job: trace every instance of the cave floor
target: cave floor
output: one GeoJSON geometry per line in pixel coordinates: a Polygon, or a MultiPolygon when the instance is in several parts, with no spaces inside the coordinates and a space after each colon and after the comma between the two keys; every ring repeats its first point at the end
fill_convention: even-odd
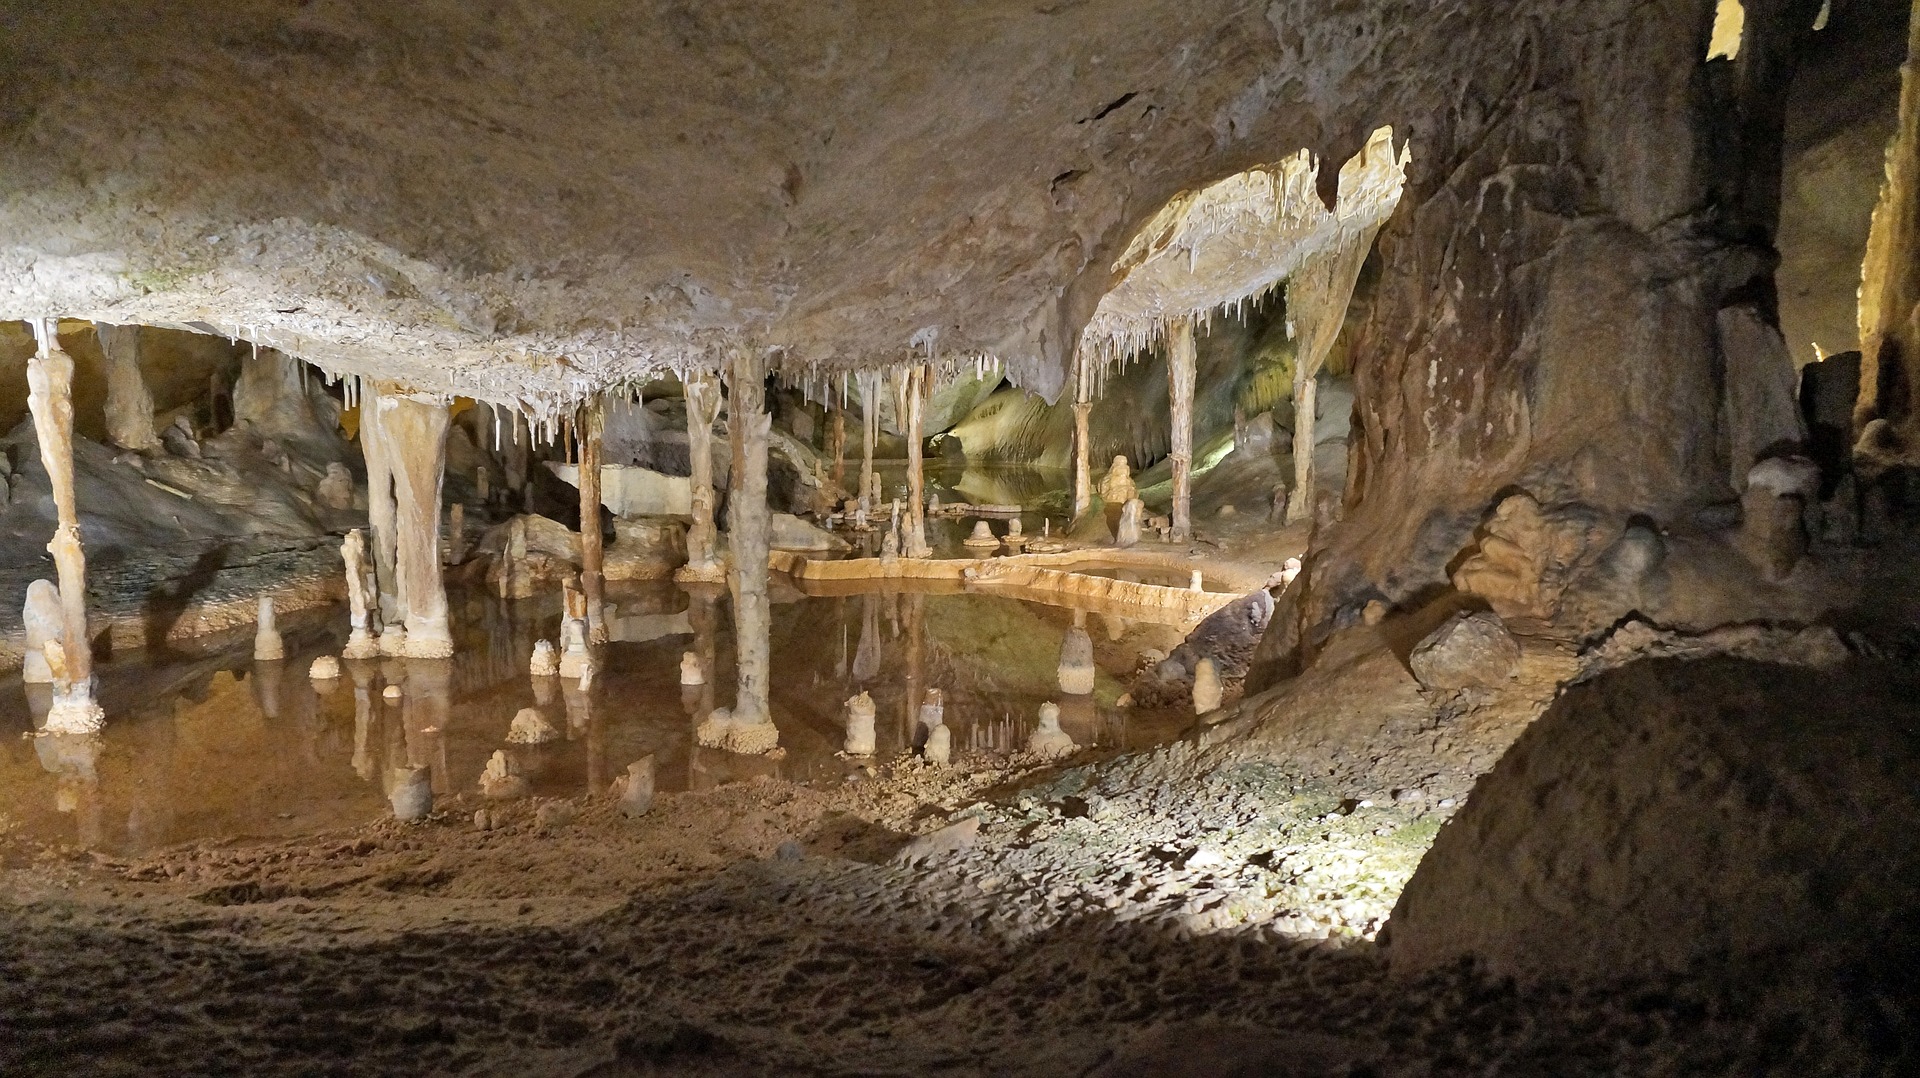
{"type": "MultiPolygon", "coordinates": [[[[308,657],[338,648],[337,611],[292,621],[285,670],[250,663],[243,639],[176,663],[104,671],[113,726],[92,765],[46,738],[9,741],[0,805],[0,1070],[9,1073],[533,1073],[1102,1074],[1753,1073],[1774,1057],[1845,1060],[1843,1031],[1794,1017],[1783,977],[1674,976],[1656,983],[1520,991],[1459,968],[1413,980],[1390,978],[1372,938],[1453,803],[1430,728],[1380,722],[1363,692],[1346,696],[1345,735],[1319,727],[1317,749],[1252,742],[1202,749],[1178,737],[1192,717],[1114,707],[1139,650],[1178,638],[1178,628],[1089,616],[1103,678],[1061,723],[1087,748],[1053,764],[1017,751],[1050,684],[1066,610],[994,597],[892,590],[837,597],[778,596],[774,653],[783,758],[744,758],[693,748],[690,733],[711,697],[673,677],[683,649],[729,653],[722,592],[635,585],[617,590],[610,659],[591,694],[539,690],[523,672],[532,639],[554,633],[558,606],[455,592],[465,645],[456,660],[359,663],[328,693],[304,677],[308,657]],[[539,706],[565,739],[512,750],[530,781],[529,797],[489,802],[475,782],[515,710],[539,706]],[[959,766],[933,769],[910,756],[907,686],[945,689],[959,766]],[[838,708],[856,677],[866,634],[881,752],[866,761],[835,756],[838,708]],[[402,759],[433,770],[437,813],[417,825],[386,820],[377,776],[402,759]],[[643,753],[655,754],[662,791],[647,816],[623,818],[607,779],[643,753]],[[975,842],[916,864],[898,858],[910,838],[977,818],[975,842]],[[1367,774],[1432,771],[1434,791],[1368,791],[1367,774]]],[[[1495,759],[1516,724],[1454,725],[1483,733],[1475,758],[1495,759]]]]}

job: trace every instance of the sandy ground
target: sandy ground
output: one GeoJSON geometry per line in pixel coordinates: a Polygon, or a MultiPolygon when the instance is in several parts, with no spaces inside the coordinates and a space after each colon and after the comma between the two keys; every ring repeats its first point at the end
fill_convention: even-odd
{"type": "MultiPolygon", "coordinates": [[[[1457,968],[1411,981],[1391,978],[1372,937],[1439,825],[1457,805],[1448,748],[1418,730],[1394,739],[1354,712],[1351,736],[1288,744],[1244,741],[1204,751],[1185,741],[1148,754],[1045,764],[1022,755],[936,770],[909,759],[879,762],[852,783],[813,786],[769,779],[658,798],[649,815],[629,821],[609,796],[499,804],[493,829],[476,828],[477,794],[443,804],[436,817],[276,842],[193,844],[127,862],[8,837],[0,849],[0,1073],[925,1074],[1117,1074],[1758,1073],[1783,1062],[1801,1073],[1860,1073],[1842,1013],[1805,1019],[1770,971],[1673,977],[1659,983],[1523,990],[1457,968]],[[1363,744],[1402,771],[1434,774],[1433,790],[1377,791],[1349,749],[1363,744]],[[971,819],[979,826],[972,844],[915,864],[895,857],[911,838],[971,819]]],[[[1456,713],[1520,706],[1513,700],[1450,701],[1456,713]]]]}

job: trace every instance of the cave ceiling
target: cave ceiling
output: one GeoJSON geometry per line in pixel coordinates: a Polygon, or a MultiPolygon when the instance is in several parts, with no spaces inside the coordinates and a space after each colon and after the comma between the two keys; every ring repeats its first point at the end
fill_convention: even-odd
{"type": "Polygon", "coordinates": [[[0,318],[67,317],[202,328],[280,348],[332,371],[393,378],[423,389],[550,407],[663,370],[713,362],[730,341],[763,347],[790,377],[899,363],[915,354],[997,358],[1017,382],[1051,398],[1129,243],[1174,196],[1307,149],[1323,160],[1318,194],[1331,204],[1337,167],[1386,124],[1423,159],[1420,137],[1479,67],[1512,63],[1532,19],[1505,3],[1279,0],[871,0],[639,2],[628,0],[233,0],[226,2],[0,2],[0,318]]]}

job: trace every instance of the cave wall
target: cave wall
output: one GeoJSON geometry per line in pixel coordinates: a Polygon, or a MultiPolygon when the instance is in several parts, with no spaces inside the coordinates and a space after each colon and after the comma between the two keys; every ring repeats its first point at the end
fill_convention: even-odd
{"type": "Polygon", "coordinates": [[[1468,542],[1499,491],[1518,484],[1545,501],[1576,501],[1685,528],[1693,509],[1732,498],[1746,454],[1798,438],[1797,417],[1772,405],[1792,367],[1777,332],[1772,273],[1784,76],[1819,3],[1749,3],[1744,44],[1737,59],[1705,61],[1714,5],[1708,0],[1669,0],[1630,8],[1593,4],[1528,20],[1513,63],[1486,67],[1455,89],[1449,110],[1413,133],[1417,148],[1402,205],[1380,236],[1380,292],[1354,346],[1357,402],[1343,520],[1316,536],[1304,622],[1315,625],[1373,589],[1397,601],[1445,581],[1446,565],[1468,542]]]}

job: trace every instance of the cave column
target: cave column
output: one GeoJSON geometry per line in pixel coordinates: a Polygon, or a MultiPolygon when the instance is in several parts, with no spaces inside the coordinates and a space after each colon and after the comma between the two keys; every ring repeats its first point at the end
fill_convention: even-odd
{"type": "Polygon", "coordinates": [[[37,342],[36,354],[27,362],[29,401],[44,470],[48,474],[56,508],[57,527],[49,547],[57,570],[62,621],[59,641],[48,641],[44,648],[54,681],[54,698],[44,726],[48,731],[74,733],[97,731],[104,725],[104,713],[93,697],[90,642],[85,607],[85,562],[78,529],[74,479],[72,385],[74,363],[57,341],[57,321],[47,318],[34,324],[37,342]]]}
{"type": "Polygon", "coordinates": [[[396,567],[404,609],[406,634],[403,655],[414,658],[447,658],[453,651],[446,596],[439,555],[441,507],[449,413],[448,403],[436,397],[387,391],[379,396],[376,406],[381,443],[391,469],[396,513],[396,567]]]}
{"type": "Polygon", "coordinates": [[[930,558],[932,551],[926,539],[926,509],[923,443],[923,424],[925,405],[932,373],[929,365],[919,364],[909,368],[906,377],[906,429],[908,448],[908,523],[904,554],[913,558],[930,558]]]}
{"type": "Polygon", "coordinates": [[[1169,373],[1172,428],[1170,458],[1172,466],[1172,541],[1187,542],[1192,538],[1191,514],[1192,416],[1196,373],[1196,346],[1191,322],[1183,319],[1172,326],[1169,341],[1169,373]]]}
{"type": "Polygon", "coordinates": [[[1314,488],[1313,456],[1317,406],[1317,376],[1326,363],[1344,323],[1358,277],[1379,224],[1346,233],[1330,249],[1313,254],[1286,283],[1287,319],[1297,341],[1293,390],[1294,420],[1293,444],[1295,484],[1287,505],[1287,523],[1303,522],[1311,516],[1314,488]]]}
{"type": "Polygon", "coordinates": [[[880,505],[878,477],[874,467],[875,447],[879,434],[879,374],[875,372],[862,372],[858,375],[863,401],[863,436],[860,498],[861,506],[871,515],[878,513],[880,505]]]}
{"type": "Polygon", "coordinates": [[[1885,178],[1873,213],[1864,260],[1857,315],[1862,359],[1855,423],[1857,429],[1876,419],[1887,419],[1900,433],[1898,450],[1909,464],[1920,460],[1920,371],[1920,129],[1920,18],[1920,4],[1916,4],[1910,18],[1908,54],[1903,70],[1895,138],[1887,151],[1885,178]]]}
{"type": "Polygon", "coordinates": [[[729,537],[732,562],[730,570],[735,612],[737,689],[726,746],[735,752],[763,753],[777,746],[778,734],[770,715],[770,644],[768,455],[771,415],[765,410],[765,359],[758,349],[741,342],[731,348],[728,394],[729,429],[735,468],[729,499],[729,537]]]}
{"type": "Polygon", "coordinates": [[[835,492],[844,492],[846,431],[845,409],[837,404],[830,404],[828,406],[830,413],[830,424],[827,445],[827,452],[832,461],[831,480],[835,492]]]}
{"type": "Polygon", "coordinates": [[[688,535],[688,563],[675,573],[677,580],[718,582],[724,578],[724,568],[718,554],[715,521],[716,498],[712,462],[712,430],[720,410],[721,396],[718,379],[709,371],[692,371],[685,376],[684,385],[690,466],[691,524],[688,535]]]}
{"type": "Polygon", "coordinates": [[[595,644],[607,642],[604,607],[604,550],[600,519],[602,496],[602,443],[604,416],[601,403],[596,399],[580,409],[576,422],[579,455],[578,470],[581,521],[582,555],[581,582],[587,608],[588,640],[595,644]]]}
{"type": "Polygon", "coordinates": [[[158,450],[162,444],[154,422],[154,403],[139,366],[139,327],[98,324],[96,328],[106,367],[107,393],[105,412],[109,441],[125,449],[142,452],[158,450]]]}
{"type": "Polygon", "coordinates": [[[1293,444],[1294,484],[1292,493],[1287,502],[1286,522],[1290,524],[1307,519],[1311,511],[1311,496],[1314,484],[1313,456],[1315,423],[1317,404],[1317,376],[1305,372],[1305,364],[1297,365],[1291,393],[1294,417],[1293,444]]]}
{"type": "Polygon", "coordinates": [[[380,620],[382,653],[399,655],[405,640],[404,615],[397,569],[396,509],[392,463],[387,447],[380,404],[383,394],[378,384],[363,380],[360,393],[360,438],[368,476],[369,529],[374,561],[375,598],[380,620]]]}

